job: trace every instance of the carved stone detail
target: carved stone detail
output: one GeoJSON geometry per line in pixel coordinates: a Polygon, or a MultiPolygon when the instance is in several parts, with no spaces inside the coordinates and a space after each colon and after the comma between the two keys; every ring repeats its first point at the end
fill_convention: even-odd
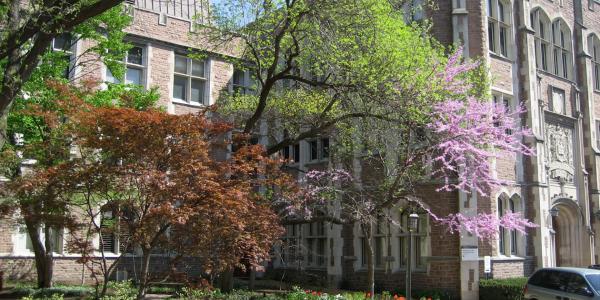
{"type": "Polygon", "coordinates": [[[547,157],[546,157],[549,167],[550,178],[555,180],[562,181],[566,183],[573,183],[574,177],[574,165],[573,150],[574,146],[573,141],[573,129],[556,124],[551,124],[547,123],[546,126],[547,148],[547,157]]]}

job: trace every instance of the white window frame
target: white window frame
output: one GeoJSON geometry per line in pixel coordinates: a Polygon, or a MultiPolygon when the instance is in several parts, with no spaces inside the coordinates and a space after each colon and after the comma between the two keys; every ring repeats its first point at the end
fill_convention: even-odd
{"type": "Polygon", "coordinates": [[[409,210],[405,209],[398,215],[400,225],[397,231],[398,247],[396,251],[398,258],[398,270],[405,270],[406,268],[405,256],[407,255],[411,258],[411,262],[412,270],[418,270],[423,271],[427,269],[427,263],[424,259],[418,265],[417,263],[420,257],[421,258],[429,256],[430,246],[430,240],[429,235],[430,225],[428,213],[419,213],[418,227],[416,232],[412,234],[414,240],[413,247],[413,251],[412,255],[408,255],[409,234],[408,229],[408,217],[410,214],[409,210]],[[416,251],[420,248],[420,252],[416,251]]]}
{"type": "MultiPolygon", "coordinates": [[[[384,269],[387,264],[387,258],[389,255],[388,250],[390,226],[389,222],[382,218],[372,225],[372,243],[374,258],[374,267],[377,269],[384,269]]],[[[362,269],[367,268],[366,239],[362,230],[361,225],[358,225],[359,240],[360,264],[362,269]]]]}
{"type": "Polygon", "coordinates": [[[551,72],[552,69],[551,48],[552,43],[550,38],[552,33],[551,23],[549,18],[541,8],[536,8],[531,14],[530,19],[532,23],[531,25],[535,32],[535,49],[536,65],[537,69],[547,72],[551,72]]]}
{"type": "Polygon", "coordinates": [[[596,145],[597,149],[600,149],[600,119],[596,119],[595,122],[595,127],[596,141],[596,145]]]}
{"type": "Polygon", "coordinates": [[[127,71],[129,68],[136,69],[141,71],[141,79],[140,86],[147,88],[147,74],[148,58],[148,54],[147,45],[139,44],[133,44],[133,47],[126,52],[122,62],[125,66],[125,72],[122,79],[117,78],[113,76],[107,66],[106,69],[105,75],[106,79],[106,82],[116,84],[126,81],[127,75],[127,71]],[[142,65],[134,63],[129,61],[129,51],[134,48],[141,48],[142,52],[142,65]],[[109,74],[110,72],[110,77],[114,77],[115,81],[109,81],[109,74]]]}
{"type": "Polygon", "coordinates": [[[591,73],[592,71],[592,85],[594,91],[600,92],[600,40],[596,34],[591,34],[588,41],[589,53],[591,57],[592,68],[591,73]]]}
{"type": "Polygon", "coordinates": [[[234,68],[229,89],[230,93],[238,92],[235,90],[239,90],[243,91],[239,94],[246,95],[251,95],[256,93],[256,80],[252,80],[252,72],[249,70],[241,70],[234,67],[234,68]],[[243,76],[242,83],[240,84],[235,83],[235,74],[237,70],[243,72],[243,76]]]}
{"type": "Polygon", "coordinates": [[[76,49],[77,40],[76,40],[74,35],[68,32],[64,32],[60,34],[63,35],[68,34],[70,37],[70,43],[68,49],[60,48],[55,47],[56,38],[53,38],[51,42],[51,50],[55,52],[61,52],[68,56],[69,61],[68,70],[68,75],[65,79],[71,81],[74,77],[75,73],[76,49]]]}
{"type": "Polygon", "coordinates": [[[420,21],[424,19],[425,17],[425,11],[423,5],[423,0],[409,0],[403,4],[404,19],[405,23],[409,24],[416,21],[420,21]]]}
{"type": "MultiPolygon", "coordinates": [[[[524,253],[525,242],[523,234],[514,229],[510,230],[500,227],[499,229],[497,247],[499,256],[510,257],[522,257],[524,253]]],[[[514,213],[523,213],[522,207],[521,198],[516,194],[511,197],[509,197],[504,193],[497,197],[497,214],[500,219],[507,211],[514,213]]]]}
{"type": "MultiPolygon", "coordinates": [[[[508,113],[512,112],[514,109],[513,97],[510,95],[497,91],[492,91],[492,100],[495,106],[496,105],[501,104],[508,113]]],[[[508,134],[512,134],[512,132],[510,129],[506,129],[506,133],[508,134]]]]}
{"type": "Polygon", "coordinates": [[[328,261],[327,245],[328,241],[328,236],[327,223],[324,221],[318,221],[303,225],[306,227],[305,248],[304,246],[306,261],[306,266],[313,268],[326,268],[328,261]],[[319,247],[321,244],[323,247],[323,252],[319,254],[319,247]]]}
{"type": "Polygon", "coordinates": [[[301,243],[301,234],[302,226],[299,224],[294,224],[292,225],[285,225],[285,233],[281,240],[281,257],[282,263],[281,265],[285,268],[300,268],[300,258],[302,254],[301,243]]]}
{"type": "Polygon", "coordinates": [[[566,115],[567,113],[567,98],[566,91],[560,88],[553,86],[549,86],[549,90],[548,109],[554,113],[566,115]],[[563,97],[560,100],[560,112],[557,108],[555,104],[555,100],[554,95],[557,94],[563,97]]]}
{"type": "Polygon", "coordinates": [[[314,162],[325,161],[329,159],[330,139],[327,137],[322,137],[317,139],[311,139],[307,141],[308,146],[307,157],[307,162],[314,162]],[[316,156],[313,156],[313,144],[316,148],[316,156]],[[327,151],[325,151],[325,141],[326,139],[328,144],[327,147],[327,151]]]}
{"type": "MultiPolygon", "coordinates": [[[[32,243],[28,233],[25,225],[19,225],[16,231],[13,235],[12,240],[13,244],[12,255],[27,256],[33,256],[34,252],[32,247],[32,243]]],[[[52,252],[55,255],[62,255],[65,253],[64,250],[64,228],[60,228],[58,231],[58,237],[55,241],[54,248],[52,252]]],[[[41,242],[45,245],[45,232],[42,226],[38,230],[40,237],[41,242]]],[[[55,229],[50,228],[51,237],[56,233],[55,229]]]]}
{"type": "Polygon", "coordinates": [[[566,79],[571,79],[573,71],[572,44],[572,36],[571,32],[562,19],[558,19],[552,22],[553,52],[552,50],[553,74],[566,79]]]}
{"type": "Polygon", "coordinates": [[[503,0],[487,0],[488,35],[488,50],[497,55],[506,58],[510,58],[510,54],[512,42],[511,37],[512,37],[511,30],[512,26],[510,21],[512,16],[510,3],[503,0]]]}
{"type": "Polygon", "coordinates": [[[210,87],[209,89],[210,81],[210,64],[209,59],[199,60],[190,58],[185,55],[181,54],[175,53],[173,63],[173,69],[172,67],[173,76],[171,84],[172,88],[171,95],[172,102],[177,103],[182,103],[197,106],[201,106],[208,105],[210,98],[210,87]],[[203,99],[200,100],[203,102],[197,102],[191,101],[191,85],[192,79],[204,81],[203,99]],[[176,76],[183,77],[186,79],[186,94],[184,99],[175,98],[173,94],[174,92],[174,85],[176,76]],[[181,73],[175,71],[175,61],[178,57],[186,59],[187,69],[187,74],[181,73]],[[202,62],[204,65],[204,77],[200,76],[192,75],[192,65],[193,61],[202,62]]]}

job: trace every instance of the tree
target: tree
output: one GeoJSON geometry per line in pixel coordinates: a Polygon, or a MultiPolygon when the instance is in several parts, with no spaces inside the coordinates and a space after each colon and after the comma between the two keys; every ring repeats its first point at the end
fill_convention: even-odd
{"type": "MultiPolygon", "coordinates": [[[[118,0],[86,1],[53,1],[45,2],[10,0],[0,1],[0,15],[8,16],[0,21],[0,90],[0,150],[7,140],[6,132],[7,118],[14,102],[18,97],[22,97],[23,88],[32,77],[52,43],[53,39],[65,32],[69,32],[80,27],[84,24],[112,24],[98,16],[112,9],[114,20],[122,19],[118,13],[119,9],[113,9],[122,1],[118,0]]],[[[93,27],[94,31],[98,28],[93,27]]]]}
{"type": "Polygon", "coordinates": [[[219,45],[223,44],[240,52],[240,59],[236,61],[237,68],[248,70],[256,80],[255,95],[243,95],[223,96],[219,103],[221,112],[235,117],[236,126],[248,134],[257,133],[261,122],[269,122],[269,144],[266,152],[273,154],[301,140],[325,134],[343,122],[352,119],[388,119],[387,111],[381,111],[378,107],[405,104],[398,101],[390,101],[390,96],[410,101],[414,99],[436,97],[423,94],[435,92],[431,89],[425,89],[431,79],[428,71],[434,69],[436,62],[444,60],[444,49],[427,35],[427,23],[404,23],[408,10],[397,9],[410,1],[347,0],[342,1],[278,0],[233,0],[224,2],[214,10],[216,30],[207,29],[199,32],[207,36],[212,44],[219,45]]]}
{"type": "Polygon", "coordinates": [[[389,120],[371,120],[351,121],[346,124],[347,131],[341,131],[338,159],[347,170],[311,171],[306,174],[306,184],[300,198],[291,200],[288,209],[288,222],[326,221],[342,224],[359,224],[364,238],[367,253],[368,285],[372,295],[374,291],[374,251],[372,239],[375,227],[380,221],[387,222],[400,226],[393,216],[401,208],[399,204],[412,204],[412,209],[426,212],[434,222],[448,227],[450,232],[467,232],[484,239],[495,237],[500,227],[525,233],[527,228],[536,226],[518,214],[508,213],[500,218],[493,214],[481,213],[476,216],[466,216],[459,213],[446,216],[438,216],[419,199],[419,187],[436,181],[439,193],[458,190],[484,198],[497,188],[507,183],[493,175],[492,160],[513,155],[535,155],[534,150],[523,143],[523,138],[530,136],[530,131],[519,124],[519,115],[525,111],[521,108],[510,111],[487,100],[477,90],[470,78],[478,68],[477,64],[461,61],[461,49],[458,49],[443,67],[434,71],[434,78],[442,78],[443,82],[440,87],[445,97],[432,104],[415,102],[387,115],[396,117],[389,120]],[[364,179],[351,165],[361,159],[366,167],[375,169],[380,176],[364,179]],[[341,211],[332,209],[332,205],[337,202],[341,205],[341,211]],[[317,217],[315,210],[322,214],[317,217]]]}
{"type": "MultiPolygon", "coordinates": [[[[177,116],[155,109],[139,111],[128,108],[97,108],[75,115],[71,122],[76,123],[75,142],[83,154],[77,164],[71,163],[72,177],[69,181],[72,188],[71,195],[81,194],[86,201],[84,205],[96,234],[103,228],[92,218],[98,214],[101,201],[110,208],[121,228],[129,237],[126,248],[137,249],[141,252],[141,265],[138,298],[143,299],[150,281],[160,274],[151,274],[151,254],[157,251],[168,251],[175,259],[193,256],[198,257],[206,275],[213,278],[219,271],[238,266],[241,260],[256,266],[268,258],[269,250],[282,231],[268,201],[257,192],[257,187],[275,183],[282,184],[285,178],[278,170],[279,164],[265,157],[263,147],[250,145],[240,148],[229,160],[218,159],[219,153],[225,153],[227,144],[223,136],[232,129],[227,123],[207,119],[202,113],[177,116]]],[[[85,252],[91,253],[89,241],[84,239],[80,244],[85,252]]],[[[110,273],[111,269],[101,262],[104,274],[110,273]]]]}
{"type": "MultiPolygon", "coordinates": [[[[72,187],[68,181],[74,162],[72,152],[75,148],[73,142],[73,124],[66,121],[81,110],[96,106],[115,105],[133,106],[141,109],[147,105],[153,106],[159,96],[153,91],[147,92],[134,89],[126,90],[124,86],[116,86],[104,91],[92,92],[86,89],[72,90],[62,83],[51,80],[44,81],[40,78],[28,83],[28,87],[38,87],[37,92],[27,99],[19,99],[10,118],[9,129],[22,139],[7,146],[0,154],[1,173],[10,180],[0,195],[3,200],[0,205],[3,209],[3,217],[17,216],[16,221],[24,223],[34,251],[38,288],[51,287],[53,272],[53,253],[59,251],[64,233],[76,233],[80,225],[79,219],[70,209],[76,204],[75,200],[68,196],[72,187]]],[[[60,65],[54,68],[43,64],[35,78],[46,76],[52,78],[52,72],[59,72],[60,65]]]]}

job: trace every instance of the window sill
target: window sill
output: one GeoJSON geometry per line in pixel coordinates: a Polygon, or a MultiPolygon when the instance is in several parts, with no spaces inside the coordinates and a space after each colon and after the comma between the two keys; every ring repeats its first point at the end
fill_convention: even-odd
{"type": "Polygon", "coordinates": [[[500,54],[498,54],[492,51],[488,51],[491,58],[498,59],[498,60],[510,63],[511,63],[515,62],[511,59],[507,57],[500,54]]]}
{"type": "Polygon", "coordinates": [[[490,259],[493,261],[525,261],[525,258],[520,256],[516,256],[510,255],[511,256],[502,255],[498,255],[500,256],[495,256],[490,259]]]}
{"type": "Polygon", "coordinates": [[[329,159],[318,159],[316,160],[311,160],[305,163],[305,165],[315,165],[323,163],[325,163],[329,162],[329,159]]]}
{"type": "Polygon", "coordinates": [[[188,102],[181,100],[175,99],[171,99],[171,102],[174,104],[187,106],[191,107],[195,107],[199,108],[201,107],[205,107],[205,105],[200,103],[188,102]]]}
{"type": "Polygon", "coordinates": [[[548,71],[546,71],[540,68],[536,68],[537,72],[546,76],[552,77],[552,78],[556,79],[573,84],[575,84],[575,82],[570,79],[557,75],[548,71]]]}

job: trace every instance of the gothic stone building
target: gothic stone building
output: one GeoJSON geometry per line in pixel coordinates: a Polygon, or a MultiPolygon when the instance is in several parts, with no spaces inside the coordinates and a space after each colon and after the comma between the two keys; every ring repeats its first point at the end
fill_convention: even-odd
{"type": "MultiPolygon", "coordinates": [[[[498,159],[494,162],[496,175],[511,183],[486,197],[461,193],[436,193],[433,187],[423,187],[419,194],[435,214],[462,213],[470,216],[482,211],[501,215],[504,211],[520,212],[540,226],[525,235],[503,229],[496,240],[484,243],[469,235],[452,235],[423,216],[416,234],[415,253],[407,255],[407,235],[399,229],[379,228],[374,238],[376,273],[376,287],[385,290],[403,290],[407,258],[416,266],[413,275],[413,286],[418,289],[443,289],[463,299],[476,299],[478,295],[478,280],[485,277],[502,278],[530,275],[537,268],[555,266],[587,266],[597,262],[596,235],[600,213],[598,154],[600,147],[600,0],[454,0],[449,1],[433,1],[436,7],[413,14],[413,18],[429,17],[433,23],[433,35],[445,45],[463,45],[466,57],[483,59],[489,67],[492,83],[490,100],[512,109],[521,104],[528,110],[521,120],[535,134],[525,142],[536,149],[537,156],[498,159]],[[485,256],[490,256],[491,272],[485,273],[485,256]]],[[[281,252],[281,259],[272,262],[276,270],[286,270],[286,276],[305,280],[315,277],[346,287],[366,289],[366,261],[358,226],[312,224],[288,226],[285,240],[288,246],[281,252]]],[[[297,167],[307,170],[324,163],[319,155],[320,141],[306,141],[288,152],[300,151],[297,167]]],[[[367,166],[360,170],[363,178],[372,177],[367,166]]],[[[398,221],[405,224],[407,216],[398,216],[398,221]]]]}
{"type": "MultiPolygon", "coordinates": [[[[511,182],[488,197],[472,196],[462,193],[437,193],[433,186],[423,186],[419,194],[436,214],[461,213],[471,215],[481,212],[503,213],[507,210],[522,213],[539,225],[527,235],[512,231],[501,231],[498,239],[484,243],[469,235],[452,235],[422,215],[416,236],[414,254],[407,254],[407,234],[398,229],[382,229],[374,236],[377,286],[386,290],[403,289],[407,258],[414,264],[413,285],[416,289],[441,289],[464,299],[477,299],[479,279],[485,277],[502,278],[527,275],[537,268],[551,266],[586,266],[597,262],[596,235],[600,209],[600,0],[434,0],[436,9],[425,9],[412,14],[413,18],[429,18],[433,21],[432,34],[443,43],[464,45],[466,57],[484,59],[490,69],[492,100],[511,109],[522,103],[528,111],[520,121],[533,130],[534,136],[526,141],[537,150],[537,156],[500,159],[494,162],[496,175],[511,182]],[[491,274],[484,273],[484,259],[491,257],[491,274]]],[[[125,81],[159,89],[161,96],[159,104],[174,114],[194,112],[205,105],[214,103],[220,92],[249,88],[250,76],[224,60],[222,56],[235,55],[223,49],[206,49],[201,41],[192,39],[193,22],[203,22],[202,18],[194,20],[193,15],[207,16],[206,1],[175,1],[137,0],[128,5],[128,13],[133,14],[133,24],[127,28],[128,40],[134,44],[123,63],[127,66],[125,81]],[[186,58],[188,48],[210,50],[204,61],[186,58]]],[[[289,279],[323,281],[330,285],[358,289],[366,288],[366,268],[361,236],[357,227],[318,223],[288,226],[284,241],[289,247],[277,252],[270,264],[270,275],[277,276],[284,272],[289,279]]],[[[0,269],[13,279],[31,277],[35,271],[27,236],[19,225],[4,219],[0,221],[0,269]]],[[[283,151],[283,155],[293,159],[295,167],[302,170],[331,166],[328,155],[329,138],[303,141],[283,151]]],[[[55,277],[57,281],[80,282],[90,279],[84,267],[76,263],[77,255],[59,251],[56,255],[55,277]]],[[[102,64],[93,64],[73,67],[70,75],[76,82],[81,77],[94,78],[101,82],[117,81],[102,64]]],[[[127,255],[117,273],[118,277],[135,278],[135,253],[127,255]]],[[[68,47],[56,40],[53,48],[74,55],[91,46],[85,40],[68,47]]],[[[108,251],[118,256],[120,251],[118,236],[103,236],[108,251]]],[[[373,177],[372,169],[358,161],[359,170],[364,178],[373,177]]],[[[186,272],[196,276],[201,270],[191,261],[186,264],[186,272]]],[[[154,268],[166,268],[158,253],[153,263],[154,268]]],[[[60,233],[53,237],[61,245],[63,237],[60,233]]],[[[406,223],[406,216],[398,216],[398,221],[406,223]]]]}

